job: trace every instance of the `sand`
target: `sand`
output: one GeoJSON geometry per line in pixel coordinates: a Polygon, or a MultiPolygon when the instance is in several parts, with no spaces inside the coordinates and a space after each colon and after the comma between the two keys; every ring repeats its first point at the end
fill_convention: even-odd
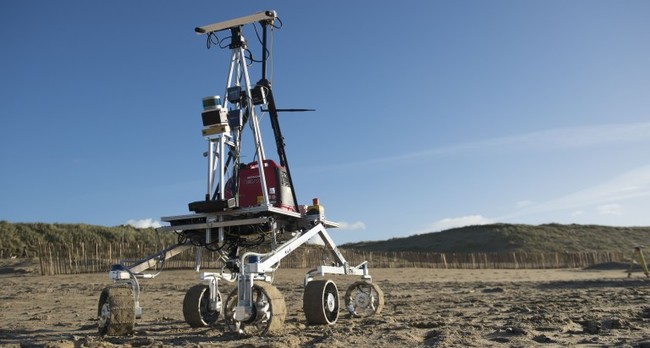
{"type": "MultiPolygon", "coordinates": [[[[337,323],[327,326],[307,326],[302,308],[303,278],[306,270],[279,269],[273,283],[285,297],[287,313],[282,333],[265,337],[243,337],[228,331],[220,319],[213,328],[192,328],[183,321],[182,304],[186,289],[199,282],[195,271],[166,271],[154,279],[141,281],[143,316],[137,321],[134,334],[126,337],[100,337],[97,332],[97,303],[101,290],[111,283],[107,274],[40,276],[30,266],[3,261],[0,265],[0,345],[8,347],[30,346],[51,347],[112,347],[117,346],[150,347],[174,346],[185,347],[422,347],[477,347],[494,346],[517,347],[542,346],[546,347],[589,346],[650,347],[650,282],[639,272],[629,278],[623,269],[597,270],[478,270],[402,269],[370,269],[373,280],[385,293],[385,307],[380,315],[367,318],[351,318],[342,310],[337,323]]],[[[341,300],[346,289],[358,277],[332,277],[339,289],[341,300]]],[[[221,291],[226,294],[232,288],[226,287],[221,291]]]]}

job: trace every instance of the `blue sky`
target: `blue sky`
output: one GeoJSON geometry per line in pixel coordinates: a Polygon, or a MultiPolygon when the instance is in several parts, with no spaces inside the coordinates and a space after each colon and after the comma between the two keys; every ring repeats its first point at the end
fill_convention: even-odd
{"type": "MultiPolygon", "coordinates": [[[[331,231],[335,242],[388,239],[464,225],[497,222],[538,224],[551,222],[629,226],[650,225],[650,20],[650,1],[414,1],[403,7],[371,1],[250,1],[246,2],[180,1],[3,1],[0,5],[0,120],[0,219],[15,222],[78,222],[111,226],[132,222],[158,222],[161,216],[187,214],[187,203],[203,198],[205,187],[205,143],[200,134],[201,97],[222,93],[226,77],[228,50],[206,49],[205,37],[195,35],[192,28],[274,8],[285,26],[273,32],[272,79],[276,101],[281,108],[315,108],[316,112],[280,116],[299,201],[306,203],[319,196],[329,219],[342,222],[345,228],[331,231]]],[[[250,27],[244,31],[258,57],[259,49],[250,27]]],[[[251,69],[254,82],[261,76],[259,64],[251,69]]],[[[272,154],[273,140],[266,135],[267,153],[272,154]]]]}

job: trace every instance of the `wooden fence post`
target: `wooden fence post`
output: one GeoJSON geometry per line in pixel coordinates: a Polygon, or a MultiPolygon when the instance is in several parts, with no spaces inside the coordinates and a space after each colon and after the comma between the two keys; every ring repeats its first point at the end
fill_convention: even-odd
{"type": "MultiPolygon", "coordinates": [[[[375,252],[348,250],[344,252],[348,262],[353,265],[358,264],[367,259],[374,268],[398,268],[405,267],[428,268],[461,269],[536,269],[559,268],[577,268],[605,262],[619,262],[627,256],[619,252],[578,252],[530,253],[520,252],[492,253],[452,253],[400,252],[395,251],[375,252]]],[[[36,246],[38,252],[41,275],[73,274],[105,271],[105,266],[117,263],[114,259],[117,254],[125,256],[127,260],[138,254],[149,253],[151,249],[139,244],[128,245],[124,250],[121,243],[116,245],[117,250],[113,252],[112,243],[103,246],[98,243],[94,243],[94,251],[90,249],[90,254],[86,253],[85,242],[57,244],[39,242],[36,246]]],[[[300,252],[293,253],[284,259],[282,266],[286,268],[304,268],[321,264],[323,257],[331,255],[326,249],[313,247],[301,249],[300,252]]],[[[215,252],[203,254],[201,261],[201,268],[218,268],[222,263],[215,252]]],[[[192,268],[195,259],[188,260],[185,256],[172,260],[168,260],[165,269],[192,268]]]]}
{"type": "Polygon", "coordinates": [[[53,263],[52,252],[51,247],[51,243],[46,244],[48,245],[49,262],[49,266],[48,275],[52,275],[53,273],[54,264],[53,263]]]}
{"type": "Polygon", "coordinates": [[[71,242],[69,247],[67,247],[68,257],[68,264],[69,274],[71,274],[76,273],[73,271],[72,262],[72,244],[71,242]]]}
{"type": "Polygon", "coordinates": [[[41,271],[41,275],[43,276],[45,275],[44,264],[44,259],[45,255],[42,244],[39,240],[38,244],[39,252],[39,259],[41,271]]]}
{"type": "Polygon", "coordinates": [[[98,272],[100,271],[99,258],[99,245],[96,241],[95,246],[95,250],[94,265],[95,263],[97,268],[96,272],[98,272]]]}

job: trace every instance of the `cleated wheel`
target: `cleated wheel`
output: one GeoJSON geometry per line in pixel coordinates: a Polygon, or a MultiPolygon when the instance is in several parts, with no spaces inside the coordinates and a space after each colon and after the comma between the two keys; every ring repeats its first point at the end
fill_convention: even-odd
{"type": "Polygon", "coordinates": [[[103,289],[99,299],[98,308],[98,331],[101,336],[109,335],[113,336],[128,335],[133,333],[135,322],[135,303],[131,287],[108,287],[103,289]]]}
{"type": "Polygon", "coordinates": [[[358,281],[351,285],[347,290],[345,296],[345,305],[351,315],[357,317],[368,317],[380,313],[384,305],[384,296],[383,292],[378,285],[364,281],[358,281]]]}
{"type": "Polygon", "coordinates": [[[189,289],[186,293],[183,303],[183,313],[185,321],[192,327],[204,327],[212,325],[216,323],[221,313],[221,305],[222,299],[221,295],[217,290],[217,299],[219,303],[218,310],[210,310],[210,293],[208,285],[198,284],[189,289]]]}
{"type": "Polygon", "coordinates": [[[235,312],[238,302],[238,290],[236,287],[229,295],[224,308],[224,317],[226,325],[232,332],[247,335],[254,335],[275,334],[279,333],[282,329],[286,314],[286,307],[284,298],[277,288],[268,283],[262,281],[254,283],[252,290],[253,308],[252,313],[249,319],[244,321],[239,321],[235,319],[235,312]]]}
{"type": "Polygon", "coordinates": [[[333,324],[337,321],[339,312],[339,299],[338,290],[334,282],[330,280],[313,280],[306,284],[303,299],[303,308],[306,318],[308,324],[333,324]]]}

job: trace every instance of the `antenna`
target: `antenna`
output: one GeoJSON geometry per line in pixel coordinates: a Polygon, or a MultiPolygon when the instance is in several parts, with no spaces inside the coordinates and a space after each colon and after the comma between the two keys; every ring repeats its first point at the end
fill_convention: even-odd
{"type": "Polygon", "coordinates": [[[276,12],[272,10],[269,10],[238,18],[217,23],[207,25],[195,28],[195,32],[199,35],[211,33],[229,29],[236,27],[242,26],[246,24],[257,22],[263,22],[267,23],[272,24],[277,16],[276,12]]]}

